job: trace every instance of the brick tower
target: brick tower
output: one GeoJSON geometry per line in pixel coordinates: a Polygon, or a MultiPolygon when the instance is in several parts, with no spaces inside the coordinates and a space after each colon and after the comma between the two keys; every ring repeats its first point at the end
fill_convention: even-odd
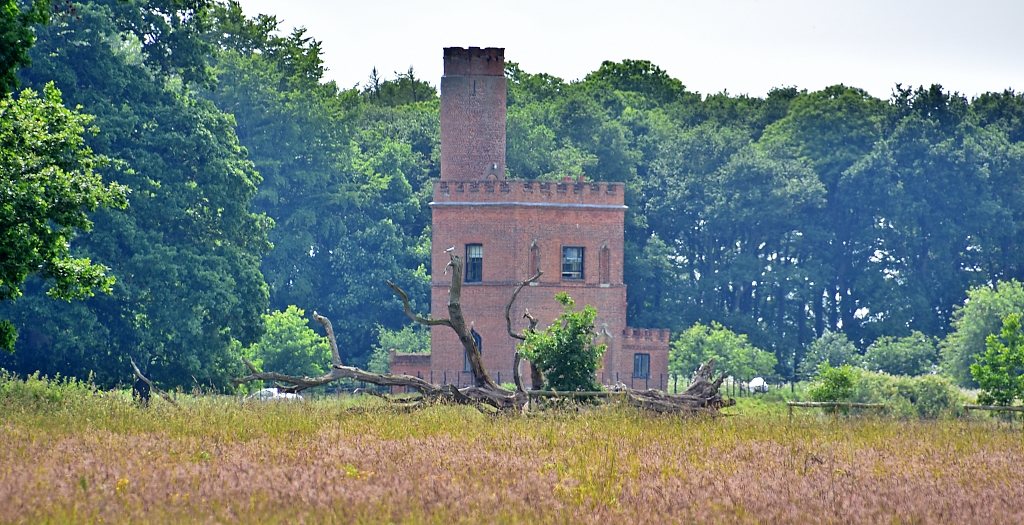
{"type": "Polygon", "coordinates": [[[506,119],[506,101],[507,87],[504,72],[503,48],[471,48],[444,48],[444,75],[441,80],[441,181],[505,180],[506,119]]]}
{"type": "MultiPolygon", "coordinates": [[[[504,310],[516,283],[543,270],[541,279],[522,291],[511,313],[515,329],[520,330],[527,325],[521,318],[526,307],[540,320],[539,329],[548,325],[562,312],[554,294],[566,290],[580,308],[586,303],[598,308],[597,325],[608,347],[598,379],[607,384],[622,382],[638,388],[666,388],[669,331],[627,328],[626,323],[626,288],[623,282],[624,185],[620,183],[594,183],[565,179],[558,181],[505,180],[506,83],[502,48],[444,48],[444,75],[441,81],[441,179],[435,184],[432,207],[432,317],[446,317],[450,275],[441,272],[449,260],[445,250],[453,246],[465,261],[462,307],[467,321],[471,322],[487,369],[495,381],[511,382],[516,341],[507,335],[504,310]]],[[[454,332],[446,327],[432,327],[431,355],[391,354],[391,372],[417,375],[436,383],[468,384],[472,379],[463,348],[454,332]]]]}

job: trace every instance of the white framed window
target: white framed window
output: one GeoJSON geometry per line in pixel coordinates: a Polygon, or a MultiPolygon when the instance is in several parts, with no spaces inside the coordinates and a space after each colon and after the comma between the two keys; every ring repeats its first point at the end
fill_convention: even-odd
{"type": "Polygon", "coordinates": [[[562,249],[562,279],[577,280],[584,280],[584,247],[578,247],[564,246],[562,249]]]}
{"type": "Polygon", "coordinates": [[[466,249],[465,282],[482,282],[482,270],[483,252],[481,244],[467,244],[466,249]]]}

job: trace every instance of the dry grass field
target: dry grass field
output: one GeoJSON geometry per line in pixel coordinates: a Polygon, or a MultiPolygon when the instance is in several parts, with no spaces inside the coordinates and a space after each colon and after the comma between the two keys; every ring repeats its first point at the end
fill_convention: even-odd
{"type": "Polygon", "coordinates": [[[185,399],[177,409],[156,399],[148,410],[136,408],[124,394],[45,391],[0,392],[0,523],[228,523],[796,523],[1024,523],[1024,451],[1021,428],[984,420],[905,421],[871,417],[836,417],[815,413],[798,414],[791,422],[781,411],[739,406],[732,417],[698,418],[654,417],[614,406],[526,416],[488,416],[466,407],[437,406],[407,413],[352,400],[324,399],[306,403],[243,404],[230,398],[185,399]]]}

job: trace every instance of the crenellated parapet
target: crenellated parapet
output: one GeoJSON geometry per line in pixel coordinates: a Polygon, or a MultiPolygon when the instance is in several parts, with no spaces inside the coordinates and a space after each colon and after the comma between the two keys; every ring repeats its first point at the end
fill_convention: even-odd
{"type": "Polygon", "coordinates": [[[668,346],[670,339],[670,330],[666,329],[657,329],[635,328],[628,327],[623,330],[622,337],[623,345],[644,346],[668,346]]]}
{"type": "Polygon", "coordinates": [[[624,184],[616,182],[540,181],[508,180],[455,181],[440,180],[435,183],[433,204],[455,203],[558,204],[575,204],[620,207],[624,208],[624,184]]]}

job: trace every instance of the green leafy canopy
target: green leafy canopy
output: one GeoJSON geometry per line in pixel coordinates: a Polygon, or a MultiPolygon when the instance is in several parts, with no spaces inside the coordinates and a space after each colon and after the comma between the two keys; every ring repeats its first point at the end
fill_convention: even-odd
{"type": "Polygon", "coordinates": [[[970,366],[970,372],[983,391],[977,398],[980,404],[1012,405],[1016,399],[1024,399],[1024,331],[1021,314],[1015,313],[1006,316],[1003,320],[1002,330],[999,336],[992,334],[987,337],[985,351],[976,355],[977,362],[970,366]]]}
{"type": "Polygon", "coordinates": [[[518,346],[521,355],[541,370],[545,379],[545,388],[560,391],[590,391],[601,390],[595,375],[607,347],[603,344],[594,344],[597,333],[593,324],[598,312],[592,305],[586,305],[581,311],[575,311],[575,302],[566,292],[560,292],[555,297],[565,310],[555,321],[542,332],[528,332],[526,341],[518,346]]]}
{"type": "Polygon", "coordinates": [[[736,334],[719,323],[713,321],[709,327],[698,322],[680,334],[671,344],[669,356],[669,374],[679,377],[689,378],[701,365],[711,359],[715,359],[717,368],[738,379],[748,381],[755,377],[773,378],[777,361],[773,354],[755,347],[748,342],[745,334],[736,334]]]}
{"type": "MultiPolygon", "coordinates": [[[[47,293],[52,297],[68,300],[92,296],[96,290],[109,293],[115,280],[106,266],[91,262],[89,258],[71,256],[70,245],[76,230],[89,231],[93,225],[87,214],[103,207],[125,208],[129,189],[116,183],[104,184],[96,170],[108,164],[108,158],[95,154],[85,143],[84,135],[93,118],[64,107],[60,91],[51,82],[44,85],[42,97],[31,89],[24,90],[17,99],[8,94],[0,103],[0,301],[14,299],[22,295],[22,283],[33,273],[53,282],[47,293]]],[[[3,326],[2,348],[13,352],[13,327],[5,320],[3,326]]]]}

